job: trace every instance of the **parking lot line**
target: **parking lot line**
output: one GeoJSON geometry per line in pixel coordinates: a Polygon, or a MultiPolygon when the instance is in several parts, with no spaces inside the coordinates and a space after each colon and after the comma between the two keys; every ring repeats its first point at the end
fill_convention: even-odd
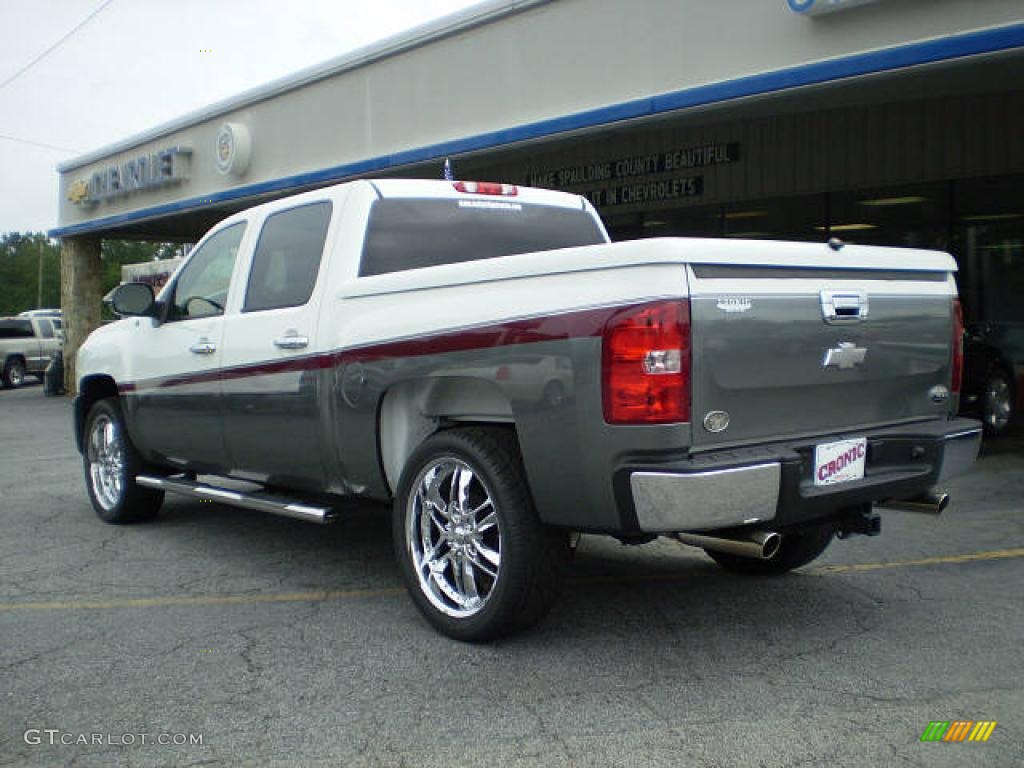
{"type": "Polygon", "coordinates": [[[23,610],[100,610],[124,608],[141,608],[183,606],[244,605],[252,604],[284,602],[312,602],[389,596],[401,594],[406,590],[400,587],[341,590],[319,590],[289,593],[238,595],[192,595],[160,596],[145,598],[118,598],[106,600],[70,600],[64,601],[0,603],[0,612],[23,610]]]}
{"type": "MultiPolygon", "coordinates": [[[[314,602],[394,596],[405,592],[404,587],[391,587],[339,590],[318,590],[288,593],[239,595],[191,595],[159,596],[144,598],[118,598],[106,600],[77,600],[0,603],[0,612],[71,610],[99,610],[185,606],[245,605],[265,603],[314,602]]],[[[840,573],[855,573],[920,566],[953,565],[984,561],[1024,558],[1024,547],[888,562],[817,566],[805,569],[801,573],[813,575],[824,575],[840,573]]],[[[571,584],[637,583],[663,581],[681,578],[679,574],[660,574],[625,578],[617,577],[572,579],[571,584]]]]}
{"type": "Polygon", "coordinates": [[[957,564],[980,561],[1019,558],[1024,557],[1024,547],[945,556],[937,556],[912,560],[872,563],[818,566],[806,569],[803,573],[822,574],[871,571],[885,569],[934,565],[957,564]]]}

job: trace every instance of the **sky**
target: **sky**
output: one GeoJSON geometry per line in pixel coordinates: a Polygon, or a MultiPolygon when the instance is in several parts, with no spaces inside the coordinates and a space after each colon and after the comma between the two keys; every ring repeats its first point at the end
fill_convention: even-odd
{"type": "Polygon", "coordinates": [[[57,225],[58,163],[131,136],[206,105],[475,4],[475,0],[127,0],[0,0],[0,233],[49,230],[57,225]]]}

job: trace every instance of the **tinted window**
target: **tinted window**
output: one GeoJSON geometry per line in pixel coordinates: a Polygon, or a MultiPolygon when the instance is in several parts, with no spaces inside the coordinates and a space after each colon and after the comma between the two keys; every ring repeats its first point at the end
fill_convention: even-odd
{"type": "Polygon", "coordinates": [[[361,277],[424,267],[606,242],[603,234],[595,220],[585,210],[523,204],[508,199],[482,200],[434,200],[393,198],[375,201],[371,210],[360,270],[361,277]]]}
{"type": "Polygon", "coordinates": [[[323,202],[303,206],[273,214],[265,221],[253,259],[243,311],[247,312],[304,305],[309,300],[318,274],[332,208],[331,203],[323,202]]]}
{"type": "Polygon", "coordinates": [[[54,331],[50,320],[43,318],[37,320],[41,338],[54,338],[54,331]]]}
{"type": "Polygon", "coordinates": [[[20,320],[10,319],[8,320],[0,320],[0,338],[31,338],[34,336],[30,320],[20,320]]]}
{"type": "Polygon", "coordinates": [[[177,320],[223,314],[231,276],[245,225],[240,222],[216,233],[198,248],[183,269],[174,286],[168,320],[177,320]]]}

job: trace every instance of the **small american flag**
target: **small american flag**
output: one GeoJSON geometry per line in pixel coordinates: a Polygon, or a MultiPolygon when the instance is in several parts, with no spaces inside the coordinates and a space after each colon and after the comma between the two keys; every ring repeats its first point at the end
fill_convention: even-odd
{"type": "Polygon", "coordinates": [[[446,157],[444,161],[444,179],[447,181],[454,181],[454,176],[451,164],[450,159],[446,157]]]}

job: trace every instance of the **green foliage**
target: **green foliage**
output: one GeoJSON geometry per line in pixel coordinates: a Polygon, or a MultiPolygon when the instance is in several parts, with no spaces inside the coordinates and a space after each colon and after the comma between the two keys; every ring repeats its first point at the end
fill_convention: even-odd
{"type": "MultiPolygon", "coordinates": [[[[0,235],[0,316],[13,315],[28,309],[60,307],[60,246],[58,241],[47,238],[44,233],[11,233],[0,235]],[[42,302],[37,304],[39,285],[39,259],[42,258],[42,302]]],[[[104,294],[120,282],[121,265],[149,261],[155,257],[166,258],[178,255],[179,246],[174,244],[133,241],[104,240],[101,249],[104,294]]]]}

